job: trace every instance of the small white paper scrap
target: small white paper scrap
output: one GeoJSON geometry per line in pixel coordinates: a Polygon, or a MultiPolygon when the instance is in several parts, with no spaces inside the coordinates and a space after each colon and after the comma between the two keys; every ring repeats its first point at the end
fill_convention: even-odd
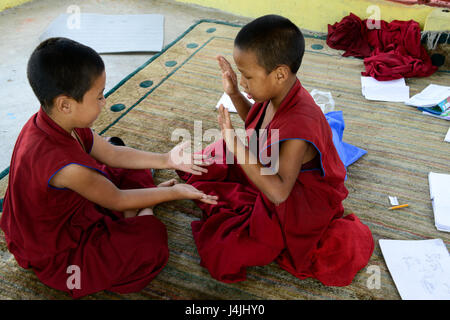
{"type": "Polygon", "coordinates": [[[382,253],[396,286],[402,299],[407,300],[450,300],[450,271],[450,257],[446,247],[442,239],[420,240],[388,240],[380,239],[379,242],[382,253]]]}
{"type": "Polygon", "coordinates": [[[388,196],[391,204],[392,206],[396,206],[400,204],[399,203],[397,197],[393,196],[388,196]]]}
{"type": "MultiPolygon", "coordinates": [[[[227,108],[229,112],[234,112],[236,113],[237,111],[230,97],[225,93],[223,93],[222,97],[221,97],[216,106],[216,109],[220,109],[219,108],[222,103],[226,109],[227,108]]],[[[253,99],[249,99],[245,93],[243,92],[241,92],[245,98],[253,104],[254,104],[254,100],[253,99]]]]}

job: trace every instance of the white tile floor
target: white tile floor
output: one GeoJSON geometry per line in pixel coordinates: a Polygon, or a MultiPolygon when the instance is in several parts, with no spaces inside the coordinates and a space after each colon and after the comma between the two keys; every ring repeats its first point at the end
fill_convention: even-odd
{"type": "MultiPolygon", "coordinates": [[[[26,65],[30,54],[39,43],[38,39],[53,19],[62,13],[66,13],[69,6],[74,5],[79,6],[81,13],[124,14],[139,14],[148,13],[163,14],[165,18],[164,29],[164,46],[172,42],[190,26],[199,20],[208,18],[238,23],[246,23],[252,19],[233,15],[217,10],[177,2],[173,0],[35,0],[23,5],[0,12],[0,143],[1,147],[0,158],[0,172],[9,167],[10,160],[15,141],[22,127],[29,118],[33,114],[39,109],[39,104],[28,84],[26,76],[26,65]]],[[[138,53],[134,54],[102,54],[108,75],[105,93],[117,83],[150,58],[153,53],[138,53]]]]}

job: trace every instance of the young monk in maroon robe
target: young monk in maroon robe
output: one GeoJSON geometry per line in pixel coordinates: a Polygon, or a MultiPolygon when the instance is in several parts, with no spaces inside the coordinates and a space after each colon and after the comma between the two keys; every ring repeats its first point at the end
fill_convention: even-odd
{"type": "Polygon", "coordinates": [[[245,122],[248,140],[248,147],[236,136],[227,110],[220,106],[218,119],[223,138],[202,151],[203,156],[214,156],[215,162],[202,177],[179,172],[180,176],[198,189],[219,196],[218,204],[197,203],[203,211],[203,219],[192,223],[193,236],[203,265],[213,277],[226,283],[246,280],[246,267],[265,265],[275,261],[284,269],[301,279],[313,277],[330,286],[345,286],[351,283],[356,273],[367,264],[375,246],[370,230],[353,213],[343,217],[344,210],[342,202],[348,194],[344,182],[346,171],[332,141],[332,131],[323,113],[296,77],[304,52],[304,39],[300,30],[289,20],[279,16],[269,15],[257,19],[243,27],[235,39],[233,58],[242,76],[240,84],[247,95],[255,100],[253,107],[239,91],[236,75],[226,59],[219,55],[218,60],[222,73],[224,90],[230,97],[240,116],[245,122]],[[227,160],[227,153],[236,156],[232,165],[227,160]],[[252,150],[252,139],[258,139],[257,150],[252,150]],[[266,129],[266,135],[259,129],[266,129]]]}
{"type": "Polygon", "coordinates": [[[8,247],[20,266],[32,269],[45,285],[68,292],[74,299],[103,290],[126,293],[142,290],[162,269],[168,260],[167,231],[164,225],[153,215],[152,207],[162,202],[178,199],[194,199],[212,204],[216,203],[216,198],[205,194],[186,184],[176,184],[174,180],[155,186],[149,168],[175,168],[195,175],[207,172],[206,168],[180,162],[177,158],[184,147],[180,145],[165,154],[160,154],[140,151],[124,146],[113,146],[90,129],[104,106],[105,68],[101,57],[92,49],[71,40],[62,38],[53,38],[41,43],[31,55],[28,65],[28,79],[41,105],[41,109],[26,123],[17,140],[12,157],[9,175],[9,183],[4,200],[4,208],[0,225],[5,234],[8,247]]]}

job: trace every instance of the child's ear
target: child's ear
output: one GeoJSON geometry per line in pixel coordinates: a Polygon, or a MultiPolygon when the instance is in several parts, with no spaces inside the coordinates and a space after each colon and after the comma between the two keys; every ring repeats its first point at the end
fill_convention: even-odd
{"type": "Polygon", "coordinates": [[[72,112],[73,99],[65,95],[58,95],[54,100],[54,109],[55,109],[59,112],[63,113],[64,114],[68,114],[72,112]]]}
{"type": "Polygon", "coordinates": [[[277,67],[275,71],[275,75],[277,82],[281,83],[287,80],[290,74],[290,68],[286,65],[281,65],[277,67]]]}

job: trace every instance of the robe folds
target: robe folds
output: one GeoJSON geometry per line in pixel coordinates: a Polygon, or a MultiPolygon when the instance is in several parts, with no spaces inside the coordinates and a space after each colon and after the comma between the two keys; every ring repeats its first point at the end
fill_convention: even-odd
{"type": "Polygon", "coordinates": [[[22,268],[31,268],[43,283],[53,288],[68,292],[74,299],[103,290],[125,293],[140,291],[162,270],[168,259],[167,232],[165,227],[155,216],[141,216],[124,219],[122,212],[116,212],[100,207],[72,190],[52,187],[49,183],[54,174],[69,164],[77,164],[95,170],[109,179],[120,189],[128,189],[154,187],[153,179],[149,170],[133,170],[110,168],[98,162],[89,155],[93,144],[93,135],[90,128],[75,129],[78,141],[56,124],[41,108],[25,125],[18,138],[12,156],[9,177],[9,183],[4,200],[4,208],[0,223],[9,250],[22,268]]]}
{"type": "Polygon", "coordinates": [[[344,56],[352,56],[364,58],[365,72],[361,72],[363,76],[370,76],[380,81],[414,77],[424,77],[432,75],[438,68],[434,66],[425,48],[421,43],[421,32],[419,24],[415,20],[403,21],[395,20],[388,22],[381,20],[375,21],[368,19],[362,20],[357,16],[351,13],[339,22],[328,26],[327,44],[332,48],[340,50],[345,50],[344,56]]]}
{"type": "MultiPolygon", "coordinates": [[[[309,142],[317,149],[319,156],[318,167],[301,170],[288,199],[279,205],[273,204],[252,182],[236,162],[226,164],[227,150],[223,140],[219,140],[203,149],[202,154],[214,156],[214,163],[208,167],[208,173],[199,176],[178,172],[182,179],[208,194],[218,195],[218,205],[211,205],[196,201],[203,213],[202,219],[191,223],[193,235],[201,260],[201,265],[207,268],[212,277],[223,282],[233,282],[246,280],[246,267],[267,265],[275,260],[281,267],[300,279],[313,277],[330,286],[345,286],[350,284],[358,271],[367,265],[373,251],[374,243],[370,230],[353,213],[343,217],[344,210],[342,202],[349,193],[343,183],[347,172],[333,144],[331,129],[324,115],[313,99],[298,80],[283,101],[267,128],[267,139],[259,138],[259,154],[260,160],[266,151],[269,158],[274,144],[290,139],[301,139],[309,142]],[[272,129],[278,129],[278,140],[272,141],[272,129]]],[[[253,105],[245,121],[245,126],[249,144],[251,134],[260,121],[268,102],[253,105]]]]}

